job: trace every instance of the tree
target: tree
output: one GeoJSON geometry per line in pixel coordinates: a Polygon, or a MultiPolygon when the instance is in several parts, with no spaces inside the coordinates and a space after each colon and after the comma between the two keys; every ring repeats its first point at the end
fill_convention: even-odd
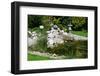
{"type": "Polygon", "coordinates": [[[61,29],[65,31],[67,31],[67,27],[68,29],[67,25],[70,23],[72,23],[73,27],[71,28],[74,30],[79,30],[80,31],[84,29],[85,30],[87,30],[87,21],[88,23],[87,19],[88,21],[87,17],[78,17],[72,16],[74,17],[68,16],[47,16],[37,15],[39,16],[35,15],[28,15],[28,27],[29,29],[33,29],[34,27],[34,29],[40,26],[40,25],[44,26],[45,31],[46,30],[49,30],[50,29],[52,25],[50,24],[55,24],[56,25],[61,29]]]}
{"type": "Polygon", "coordinates": [[[37,27],[43,23],[41,21],[42,17],[42,16],[29,15],[28,16],[28,28],[32,28],[37,27]]]}
{"type": "MultiPolygon", "coordinates": [[[[76,30],[81,30],[87,26],[87,18],[85,17],[73,17],[72,16],[71,21],[74,26],[72,27],[76,30]]],[[[85,30],[87,30],[86,28],[85,30]]]]}

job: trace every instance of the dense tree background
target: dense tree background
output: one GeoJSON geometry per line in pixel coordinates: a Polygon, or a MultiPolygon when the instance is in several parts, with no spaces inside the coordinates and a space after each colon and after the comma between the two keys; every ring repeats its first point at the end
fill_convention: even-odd
{"type": "Polygon", "coordinates": [[[67,31],[68,25],[69,24],[71,23],[73,25],[72,28],[74,31],[87,31],[88,27],[87,29],[88,19],[87,17],[82,17],[68,16],[48,16],[34,15],[28,15],[28,28],[31,29],[36,28],[34,27],[39,27],[41,25],[45,26],[44,27],[44,29],[49,30],[51,28],[52,24],[56,24],[59,28],[65,30],[63,31],[67,31]]]}

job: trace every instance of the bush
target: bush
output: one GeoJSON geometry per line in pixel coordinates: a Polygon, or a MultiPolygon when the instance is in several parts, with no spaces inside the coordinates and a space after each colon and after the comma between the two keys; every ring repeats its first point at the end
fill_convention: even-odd
{"type": "Polygon", "coordinates": [[[86,58],[87,56],[87,41],[69,41],[71,42],[66,42],[63,44],[57,44],[59,45],[53,48],[47,48],[48,52],[52,53],[55,54],[53,53],[60,55],[64,55],[71,58],[86,58]]]}
{"type": "Polygon", "coordinates": [[[47,50],[47,35],[45,31],[41,31],[40,33],[41,33],[38,37],[37,43],[36,44],[31,46],[30,48],[29,46],[29,50],[34,51],[38,51],[43,52],[47,50]]]}

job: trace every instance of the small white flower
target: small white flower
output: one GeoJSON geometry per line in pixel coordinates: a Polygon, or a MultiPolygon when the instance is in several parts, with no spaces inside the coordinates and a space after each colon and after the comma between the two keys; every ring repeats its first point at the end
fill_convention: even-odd
{"type": "Polygon", "coordinates": [[[41,29],[43,29],[45,27],[41,25],[40,28],[41,29]]]}

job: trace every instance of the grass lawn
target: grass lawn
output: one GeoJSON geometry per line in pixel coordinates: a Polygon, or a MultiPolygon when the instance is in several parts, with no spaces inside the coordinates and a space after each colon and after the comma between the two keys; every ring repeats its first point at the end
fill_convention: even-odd
{"type": "Polygon", "coordinates": [[[30,54],[28,54],[28,61],[39,60],[50,60],[50,58],[41,56],[30,54]]]}
{"type": "Polygon", "coordinates": [[[72,33],[78,35],[82,36],[87,37],[88,33],[84,31],[72,31],[72,33]]]}

